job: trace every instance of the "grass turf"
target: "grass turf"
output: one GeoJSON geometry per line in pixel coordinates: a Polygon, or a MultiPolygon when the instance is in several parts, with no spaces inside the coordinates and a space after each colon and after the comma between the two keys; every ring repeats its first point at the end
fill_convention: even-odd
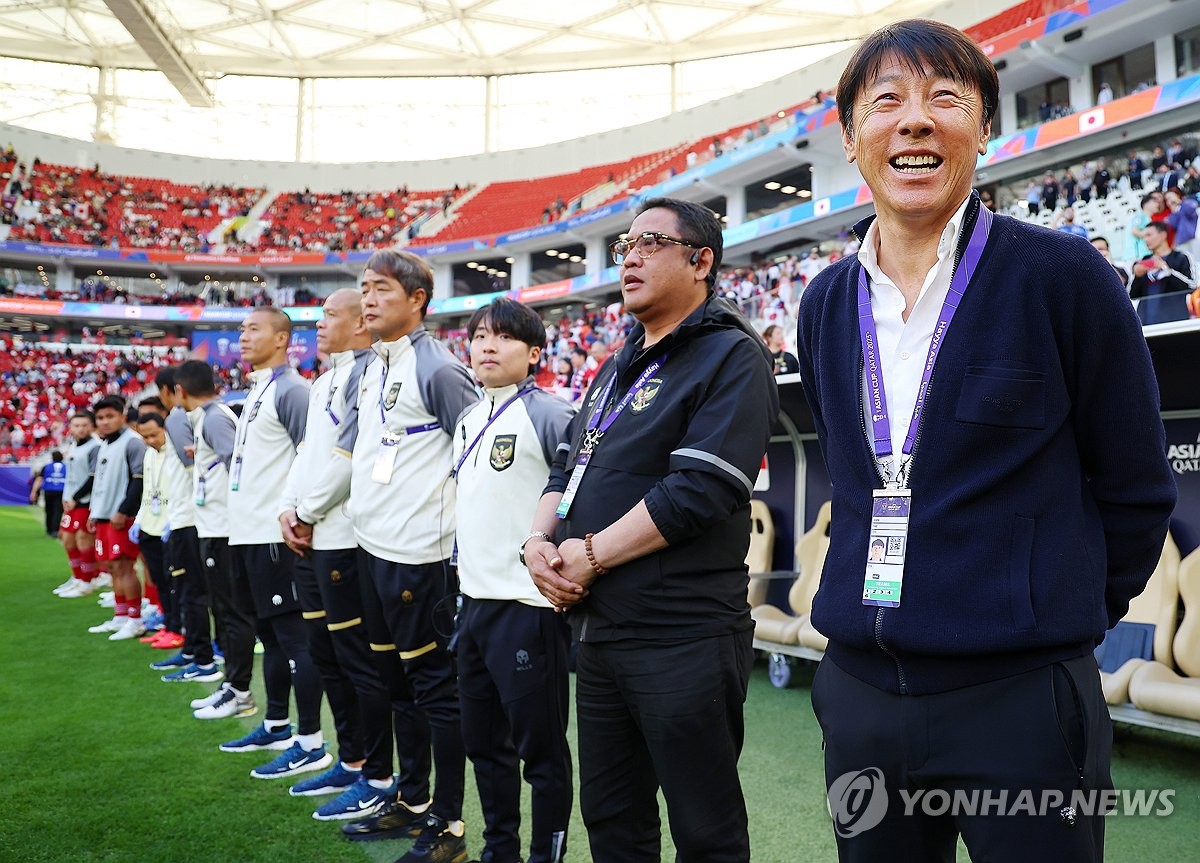
{"type": "MultiPolygon", "coordinates": [[[[216,745],[250,730],[262,717],[201,723],[191,717],[186,702],[212,688],[198,684],[163,684],[146,664],[165,655],[137,643],[112,643],[85,630],[106,616],[90,599],[60,600],[48,592],[67,576],[62,549],[42,533],[39,510],[0,507],[0,587],[9,618],[0,631],[0,739],[8,773],[0,788],[0,861],[161,861],[165,863],[275,863],[392,861],[408,848],[406,840],[358,844],[342,841],[337,826],[316,822],[308,816],[323,798],[289,798],[286,781],[251,780],[247,772],[276,753],[225,754],[216,745]]],[[[746,744],[740,767],[750,815],[753,860],[759,863],[836,860],[833,838],[824,802],[820,736],[807,699],[812,667],[796,667],[796,689],[772,689],[762,662],[755,669],[746,710],[746,744]]],[[[1175,789],[1175,813],[1168,817],[1111,818],[1107,826],[1108,861],[1194,859],[1200,830],[1200,741],[1154,731],[1118,727],[1112,775],[1118,788],[1175,789]]],[[[479,806],[469,768],[465,817],[472,854],[482,851],[479,806]]],[[[569,860],[589,862],[585,831],[577,807],[572,820],[569,860]]],[[[674,859],[669,837],[664,836],[663,860],[674,859]]]]}

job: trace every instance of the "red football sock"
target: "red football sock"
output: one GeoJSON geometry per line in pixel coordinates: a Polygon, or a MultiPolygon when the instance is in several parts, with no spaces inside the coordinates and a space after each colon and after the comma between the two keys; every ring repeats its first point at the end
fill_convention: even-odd
{"type": "Polygon", "coordinates": [[[80,562],[80,577],[84,582],[89,582],[95,579],[100,571],[96,561],[96,556],[94,547],[90,546],[86,549],[77,551],[80,562]]]}
{"type": "Polygon", "coordinates": [[[73,575],[76,579],[83,580],[87,580],[83,574],[82,565],[82,557],[77,548],[67,550],[68,561],[73,575]]]}
{"type": "Polygon", "coordinates": [[[114,593],[114,617],[127,617],[129,613],[129,604],[125,597],[119,593],[114,593]]]}
{"type": "Polygon", "coordinates": [[[144,586],[144,594],[147,600],[161,611],[162,608],[158,591],[156,585],[152,582],[147,582],[144,586]]]}

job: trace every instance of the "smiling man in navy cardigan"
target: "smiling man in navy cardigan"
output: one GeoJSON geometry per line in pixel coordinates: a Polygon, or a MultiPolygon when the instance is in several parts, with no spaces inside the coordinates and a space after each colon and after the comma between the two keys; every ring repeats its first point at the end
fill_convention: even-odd
{"type": "Polygon", "coordinates": [[[873,195],[877,215],[856,227],[862,250],[825,270],[803,295],[798,336],[800,368],[834,489],[831,543],[811,621],[830,641],[813,686],[813,705],[824,732],[827,780],[841,861],[953,861],[960,833],[974,860],[1099,861],[1103,856],[1103,818],[1091,814],[1085,795],[1110,788],[1111,726],[1091,651],[1142,590],[1158,558],[1175,499],[1151,362],[1137,319],[1111,267],[1085,240],[989,213],[971,192],[977,155],[985,152],[999,96],[996,70],[974,42],[958,31],[930,20],[890,24],[863,41],[837,89],[847,159],[857,164],[873,195]],[[1022,791],[1031,793],[1032,809],[1015,805],[1022,791]]]}

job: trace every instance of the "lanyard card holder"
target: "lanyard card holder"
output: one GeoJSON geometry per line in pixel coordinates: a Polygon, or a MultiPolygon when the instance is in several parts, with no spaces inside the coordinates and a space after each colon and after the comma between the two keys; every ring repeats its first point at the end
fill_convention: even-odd
{"type": "Polygon", "coordinates": [[[867,606],[897,608],[900,604],[910,516],[911,491],[901,488],[886,488],[873,491],[872,514],[862,602],[867,606]]]}
{"type": "Polygon", "coordinates": [[[371,473],[371,479],[375,482],[382,484],[389,484],[393,475],[398,451],[396,447],[401,437],[390,433],[385,433],[382,438],[371,473]]]}

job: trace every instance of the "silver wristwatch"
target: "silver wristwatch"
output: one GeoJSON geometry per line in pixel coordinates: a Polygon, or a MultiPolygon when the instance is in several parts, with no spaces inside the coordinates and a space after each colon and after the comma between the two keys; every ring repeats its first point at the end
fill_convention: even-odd
{"type": "Polygon", "coordinates": [[[524,539],[519,546],[518,553],[519,560],[522,565],[526,565],[525,552],[525,547],[530,540],[536,537],[539,537],[546,541],[552,541],[552,537],[546,531],[531,531],[524,539]]]}

